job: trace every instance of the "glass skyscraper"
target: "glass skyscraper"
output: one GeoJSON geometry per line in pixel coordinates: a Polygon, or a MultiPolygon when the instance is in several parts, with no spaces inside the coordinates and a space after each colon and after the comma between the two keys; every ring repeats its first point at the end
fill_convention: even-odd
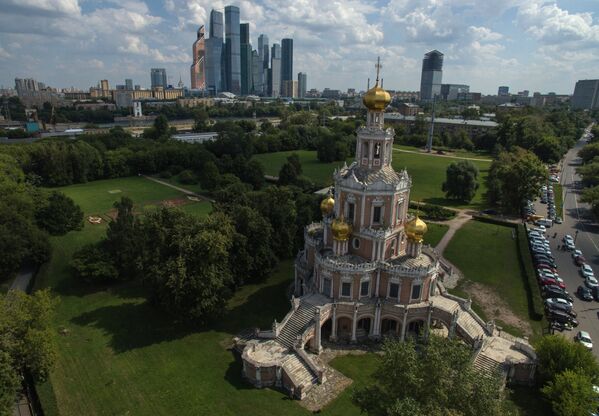
{"type": "Polygon", "coordinates": [[[281,45],[274,43],[271,49],[271,67],[269,72],[270,76],[269,78],[270,84],[269,92],[271,97],[279,97],[281,92],[281,45]]]}
{"type": "Polygon", "coordinates": [[[241,75],[241,95],[249,95],[252,91],[253,79],[252,74],[253,70],[252,63],[252,49],[250,41],[249,23],[240,24],[240,41],[241,75]]]}
{"type": "Polygon", "coordinates": [[[298,97],[303,98],[305,97],[307,89],[307,74],[302,72],[298,73],[298,97]]]}
{"type": "Polygon", "coordinates": [[[262,89],[261,94],[268,95],[270,90],[270,83],[268,73],[270,62],[269,43],[269,39],[267,35],[261,34],[258,39],[258,51],[259,57],[262,62],[262,74],[260,75],[261,79],[262,89]]]}
{"type": "Polygon", "coordinates": [[[167,81],[166,70],[163,68],[151,68],[151,88],[161,87],[166,89],[167,85],[167,81]]]}
{"type": "Polygon", "coordinates": [[[283,83],[286,81],[292,81],[294,77],[293,76],[293,39],[287,38],[282,39],[281,58],[281,82],[283,83]]]}
{"type": "Polygon", "coordinates": [[[441,92],[443,58],[443,54],[437,50],[433,50],[425,55],[422,65],[421,83],[420,92],[420,99],[424,101],[430,101],[436,96],[440,96],[441,92]]]}
{"type": "Polygon", "coordinates": [[[241,93],[241,68],[240,45],[240,12],[238,7],[234,6],[226,6],[225,9],[225,90],[238,95],[241,93]]]}
{"type": "Polygon", "coordinates": [[[206,88],[205,71],[205,57],[206,53],[205,42],[205,30],[203,25],[197,30],[197,38],[192,47],[193,62],[190,69],[191,81],[191,88],[203,90],[206,88]]]}
{"type": "Polygon", "coordinates": [[[206,89],[211,95],[215,95],[219,92],[223,90],[222,81],[223,83],[223,74],[224,70],[222,65],[223,57],[223,13],[213,10],[210,15],[209,38],[205,40],[206,58],[205,71],[206,89]]]}

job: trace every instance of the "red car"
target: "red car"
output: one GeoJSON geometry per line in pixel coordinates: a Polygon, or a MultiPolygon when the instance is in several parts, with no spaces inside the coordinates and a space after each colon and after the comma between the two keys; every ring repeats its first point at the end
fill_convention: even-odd
{"type": "Polygon", "coordinates": [[[565,289],[566,286],[565,285],[563,282],[559,282],[554,279],[545,277],[539,277],[539,281],[542,286],[551,285],[556,285],[563,289],[565,289]]]}
{"type": "Polygon", "coordinates": [[[575,261],[576,265],[580,267],[584,264],[586,263],[586,259],[582,256],[577,256],[576,258],[575,256],[575,261]]]}
{"type": "Polygon", "coordinates": [[[553,273],[557,273],[557,269],[547,264],[543,263],[540,263],[535,266],[539,269],[545,269],[553,273]]]}

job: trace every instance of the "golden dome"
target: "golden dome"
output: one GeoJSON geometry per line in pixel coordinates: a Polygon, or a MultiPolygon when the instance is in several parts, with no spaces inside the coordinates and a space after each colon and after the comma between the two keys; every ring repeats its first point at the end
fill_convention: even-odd
{"type": "Polygon", "coordinates": [[[336,218],[332,223],[331,228],[333,235],[333,239],[340,241],[346,241],[349,239],[351,232],[351,225],[345,222],[343,218],[336,218]]]}
{"type": "Polygon", "coordinates": [[[375,86],[368,91],[366,93],[363,97],[363,103],[369,110],[376,111],[384,111],[391,101],[390,94],[382,88],[378,86],[378,81],[375,86]]]}
{"type": "Polygon", "coordinates": [[[326,198],[321,201],[320,208],[323,216],[330,215],[333,211],[335,202],[333,198],[331,193],[329,192],[326,198]]]}
{"type": "Polygon", "coordinates": [[[427,232],[428,228],[425,222],[416,215],[416,216],[405,225],[405,232],[409,239],[418,242],[422,242],[424,234],[427,232]]]}

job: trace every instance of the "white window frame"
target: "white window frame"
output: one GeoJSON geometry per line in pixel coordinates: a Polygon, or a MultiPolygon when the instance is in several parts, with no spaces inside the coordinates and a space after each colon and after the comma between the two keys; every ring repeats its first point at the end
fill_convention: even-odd
{"type": "Polygon", "coordinates": [[[399,301],[401,294],[401,282],[397,279],[389,279],[387,286],[386,298],[395,300],[399,302],[399,301]],[[396,298],[390,296],[391,283],[392,284],[397,284],[398,288],[398,293],[396,298]]]}
{"type": "Polygon", "coordinates": [[[352,247],[357,250],[358,249],[360,248],[360,239],[356,237],[355,236],[352,240],[352,247]],[[356,243],[357,241],[357,245],[356,243]]]}
{"type": "Polygon", "coordinates": [[[384,223],[384,218],[385,210],[384,201],[378,198],[374,199],[371,204],[371,209],[370,224],[373,225],[383,225],[384,223]],[[380,207],[380,221],[376,223],[374,221],[374,215],[375,209],[376,207],[380,207]]]}
{"type": "Polygon", "coordinates": [[[371,295],[371,281],[370,277],[365,277],[360,280],[359,295],[359,297],[362,298],[370,297],[371,295]],[[368,289],[366,294],[362,294],[362,284],[364,283],[368,283],[368,289]]]}
{"type": "Polygon", "coordinates": [[[333,280],[331,276],[323,276],[322,278],[321,293],[329,297],[332,297],[333,287],[333,280]],[[329,293],[324,293],[325,281],[325,280],[329,280],[330,284],[330,288],[329,293]]]}
{"type": "Polygon", "coordinates": [[[346,277],[342,277],[340,280],[339,291],[339,298],[350,298],[350,300],[353,296],[353,283],[351,278],[346,277]],[[350,285],[350,292],[349,296],[343,295],[343,285],[346,284],[346,283],[350,285]]]}

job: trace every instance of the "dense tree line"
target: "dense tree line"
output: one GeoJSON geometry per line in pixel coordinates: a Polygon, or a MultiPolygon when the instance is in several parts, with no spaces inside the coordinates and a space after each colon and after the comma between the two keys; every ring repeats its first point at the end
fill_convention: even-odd
{"type": "Polygon", "coordinates": [[[591,137],[590,144],[585,145],[579,152],[578,155],[583,165],[577,168],[577,172],[581,177],[584,188],[582,195],[581,201],[590,204],[592,213],[595,219],[599,219],[599,126],[594,125],[591,130],[591,137]]]}

